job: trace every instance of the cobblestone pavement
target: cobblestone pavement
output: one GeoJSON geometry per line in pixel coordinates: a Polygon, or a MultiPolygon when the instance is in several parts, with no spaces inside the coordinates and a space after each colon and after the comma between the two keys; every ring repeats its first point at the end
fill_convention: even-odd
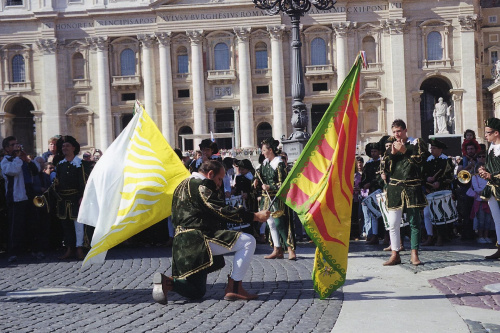
{"type": "Polygon", "coordinates": [[[41,262],[26,256],[14,264],[8,265],[5,257],[0,260],[0,332],[212,332],[330,332],[337,319],[342,305],[343,295],[341,291],[334,292],[329,300],[320,300],[314,291],[311,279],[314,248],[309,246],[298,248],[299,260],[295,262],[286,260],[264,260],[262,255],[270,252],[269,246],[259,245],[249,271],[244,280],[244,287],[251,292],[259,292],[259,300],[227,302],[223,300],[223,293],[232,264],[232,256],[226,256],[226,268],[209,275],[206,296],[199,302],[189,302],[174,293],[170,293],[168,305],[164,306],[154,303],[151,296],[153,274],[157,271],[170,272],[171,249],[158,247],[152,248],[118,248],[110,251],[104,265],[94,265],[80,271],[81,261],[62,262],[56,259],[58,254],[53,253],[41,262]]]}

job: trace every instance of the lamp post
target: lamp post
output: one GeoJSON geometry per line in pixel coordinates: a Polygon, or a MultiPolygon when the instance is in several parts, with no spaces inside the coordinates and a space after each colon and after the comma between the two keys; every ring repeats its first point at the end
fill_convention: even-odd
{"type": "Polygon", "coordinates": [[[292,32],[292,40],[291,44],[292,50],[292,87],[291,91],[293,100],[292,105],[292,119],[291,121],[294,131],[288,138],[288,140],[282,140],[284,151],[288,153],[289,161],[292,162],[299,156],[305,144],[311,135],[307,131],[307,127],[308,119],[306,106],[303,101],[305,93],[303,78],[303,71],[301,53],[302,44],[300,38],[300,17],[310,10],[313,4],[318,10],[327,10],[333,8],[337,1],[335,0],[252,0],[256,7],[265,10],[268,15],[275,15],[281,12],[286,14],[291,18],[292,32]]]}

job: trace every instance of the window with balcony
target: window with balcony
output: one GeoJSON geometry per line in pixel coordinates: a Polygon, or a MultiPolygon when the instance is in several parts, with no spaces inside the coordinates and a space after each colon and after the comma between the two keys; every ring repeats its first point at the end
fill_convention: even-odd
{"type": "Polygon", "coordinates": [[[6,0],[6,1],[5,5],[8,6],[23,6],[23,0],[6,0]]]}
{"type": "Polygon", "coordinates": [[[136,71],[135,66],[135,55],[134,51],[129,48],[123,50],[120,54],[120,70],[121,76],[131,76],[135,75],[136,71]]]}
{"type": "Polygon", "coordinates": [[[436,31],[432,31],[434,32],[430,32],[427,36],[427,60],[433,61],[434,60],[442,60],[443,58],[443,54],[442,37],[440,33],[436,31]]]}
{"type": "Polygon", "coordinates": [[[267,69],[268,67],[268,59],[267,46],[264,42],[260,42],[255,45],[255,48],[256,69],[267,69]]]}
{"type": "Polygon", "coordinates": [[[82,53],[78,52],[73,55],[72,59],[73,79],[77,79],[76,80],[85,78],[85,61],[83,56],[82,53]]]}
{"type": "Polygon", "coordinates": [[[25,76],[25,62],[23,56],[19,55],[15,55],[12,59],[12,81],[15,82],[25,82],[26,77],[25,76]]]}
{"type": "Polygon", "coordinates": [[[366,36],[362,41],[362,49],[365,51],[367,63],[376,63],[376,44],[375,39],[371,36],[366,36]]]}
{"type": "Polygon", "coordinates": [[[316,38],[311,41],[311,65],[326,65],[327,63],[327,57],[326,44],[324,39],[319,37],[316,38]]]}
{"type": "Polygon", "coordinates": [[[230,62],[229,49],[227,44],[225,43],[219,43],[215,45],[214,50],[214,69],[217,70],[226,70],[230,69],[230,62]]]}
{"type": "Polygon", "coordinates": [[[177,72],[181,74],[188,73],[189,73],[188,56],[188,52],[186,47],[182,46],[177,49],[177,72]]]}

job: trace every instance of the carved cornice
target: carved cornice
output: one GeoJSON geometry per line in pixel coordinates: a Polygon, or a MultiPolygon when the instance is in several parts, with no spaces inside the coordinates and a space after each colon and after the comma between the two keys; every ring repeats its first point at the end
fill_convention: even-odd
{"type": "Polygon", "coordinates": [[[57,39],[38,39],[36,42],[36,46],[38,47],[39,51],[43,52],[45,54],[51,54],[55,53],[58,45],[58,43],[57,39]]]}
{"type": "Polygon", "coordinates": [[[155,36],[158,41],[159,44],[163,46],[167,47],[171,45],[171,37],[172,33],[170,32],[157,32],[159,33],[155,33],[155,36]]]}
{"type": "Polygon", "coordinates": [[[200,44],[203,40],[203,30],[188,30],[187,29],[186,34],[189,38],[192,44],[200,44]]]}
{"type": "Polygon", "coordinates": [[[280,41],[281,41],[283,36],[283,32],[285,31],[285,25],[279,25],[277,26],[267,26],[267,29],[271,38],[271,40],[280,41]]]}
{"type": "Polygon", "coordinates": [[[146,48],[152,48],[154,44],[156,39],[154,34],[140,34],[136,36],[138,37],[137,38],[140,42],[142,46],[146,48]]]}
{"type": "Polygon", "coordinates": [[[233,29],[238,39],[238,41],[243,42],[248,42],[250,37],[251,29],[250,27],[234,27],[233,29]]]}
{"type": "Polygon", "coordinates": [[[461,31],[475,31],[477,26],[478,18],[477,14],[472,14],[474,15],[462,15],[458,16],[458,21],[461,27],[461,31]]]}
{"type": "Polygon", "coordinates": [[[400,18],[396,19],[388,19],[380,20],[380,24],[386,33],[393,34],[402,34],[408,23],[408,21],[404,18],[400,18]]]}
{"type": "Polygon", "coordinates": [[[108,37],[106,36],[100,36],[96,37],[90,37],[86,38],[87,43],[95,50],[100,51],[107,51],[108,49],[108,37]]]}

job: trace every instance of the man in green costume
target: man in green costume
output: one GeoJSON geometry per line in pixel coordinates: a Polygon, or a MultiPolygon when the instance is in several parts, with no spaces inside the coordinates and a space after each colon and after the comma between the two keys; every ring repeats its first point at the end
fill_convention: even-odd
{"type": "Polygon", "coordinates": [[[485,167],[481,167],[479,170],[479,175],[484,179],[488,180],[487,186],[484,189],[481,197],[488,200],[488,202],[495,225],[497,240],[497,251],[493,254],[484,258],[489,259],[500,259],[500,248],[499,244],[500,236],[500,209],[499,205],[500,197],[500,119],[496,118],[490,118],[485,123],[485,137],[487,141],[491,143],[489,148],[485,167]]]}
{"type": "MultiPolygon", "coordinates": [[[[431,149],[431,154],[424,163],[423,170],[423,174],[425,181],[425,189],[427,194],[445,190],[451,190],[451,186],[454,176],[454,167],[451,159],[447,155],[443,154],[443,150],[447,148],[446,144],[436,139],[430,139],[429,142],[431,149]]],[[[431,221],[431,215],[430,206],[426,206],[424,209],[424,221],[428,239],[421,245],[428,246],[434,245],[433,228],[431,221]]],[[[443,237],[446,233],[448,224],[444,224],[442,225],[436,225],[437,238],[436,245],[441,247],[443,244],[443,237]]]]}
{"type": "Polygon", "coordinates": [[[160,273],[155,273],[153,280],[153,299],[162,304],[167,303],[167,291],[174,291],[183,296],[192,299],[199,299],[205,295],[207,274],[224,267],[224,261],[223,254],[235,252],[232,274],[229,276],[224,299],[229,300],[241,299],[246,300],[255,299],[258,295],[250,294],[242,288],[242,279],[250,264],[256,245],[255,237],[239,231],[225,230],[221,227],[221,223],[250,223],[254,221],[265,222],[270,216],[270,211],[249,212],[241,208],[236,209],[225,205],[225,199],[219,196],[226,170],[220,162],[211,160],[202,163],[198,170],[179,184],[174,193],[172,207],[172,222],[176,229],[173,244],[172,277],[168,277],[160,273]]]}
{"type": "Polygon", "coordinates": [[[389,260],[383,263],[384,266],[396,265],[401,263],[399,252],[401,244],[400,231],[400,225],[404,209],[411,227],[411,262],[414,266],[422,264],[418,257],[418,253],[420,237],[420,210],[428,204],[422,188],[422,166],[426,159],[428,154],[426,145],[422,139],[418,139],[410,140],[407,135],[407,130],[405,122],[400,119],[395,119],[391,126],[392,131],[395,141],[390,149],[387,150],[384,157],[386,166],[389,168],[390,178],[387,188],[387,199],[389,232],[391,243],[392,254],[389,260]]]}

